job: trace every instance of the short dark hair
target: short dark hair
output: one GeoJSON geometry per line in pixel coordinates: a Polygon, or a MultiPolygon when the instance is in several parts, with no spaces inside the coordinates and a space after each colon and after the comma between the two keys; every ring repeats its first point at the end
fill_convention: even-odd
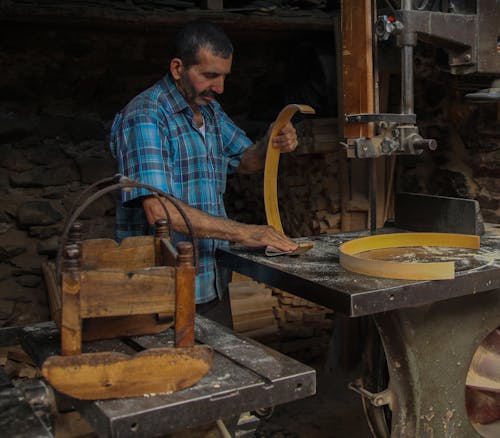
{"type": "Polygon", "coordinates": [[[212,54],[225,59],[229,58],[233,52],[233,47],[231,41],[222,28],[211,22],[204,20],[197,20],[189,23],[179,30],[173,39],[172,58],[180,58],[187,67],[197,63],[197,55],[199,50],[203,48],[209,49],[212,54]]]}

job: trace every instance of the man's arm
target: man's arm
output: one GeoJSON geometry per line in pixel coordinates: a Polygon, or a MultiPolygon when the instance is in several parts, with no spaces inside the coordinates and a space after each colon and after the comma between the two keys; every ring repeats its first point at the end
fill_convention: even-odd
{"type": "MultiPolygon", "coordinates": [[[[235,170],[239,173],[245,174],[254,173],[260,170],[264,167],[269,137],[273,125],[271,125],[268,130],[267,135],[262,139],[251,146],[244,152],[239,167],[235,170]]],[[[279,149],[282,153],[291,152],[295,150],[298,144],[296,130],[290,122],[273,138],[273,142],[272,146],[279,149]]]]}
{"type": "MultiPolygon", "coordinates": [[[[253,225],[241,223],[232,220],[210,215],[181,201],[178,201],[190,220],[196,237],[226,240],[243,244],[244,245],[254,247],[270,245],[282,251],[296,250],[297,244],[271,226],[263,225],[253,225]]],[[[166,218],[165,212],[159,200],[153,197],[148,197],[143,200],[142,204],[149,223],[152,224],[159,219],[166,218]]],[[[164,203],[169,213],[173,229],[178,232],[188,234],[188,229],[181,215],[173,205],[165,199],[164,203]]]]}

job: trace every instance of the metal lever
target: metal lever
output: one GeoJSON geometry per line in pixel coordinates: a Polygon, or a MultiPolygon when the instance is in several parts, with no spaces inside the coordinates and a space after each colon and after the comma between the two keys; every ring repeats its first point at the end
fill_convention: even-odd
{"type": "Polygon", "coordinates": [[[378,393],[373,393],[367,390],[360,385],[352,382],[347,387],[370,401],[371,404],[376,407],[387,405],[392,409],[392,404],[393,398],[392,391],[388,388],[378,393]]]}

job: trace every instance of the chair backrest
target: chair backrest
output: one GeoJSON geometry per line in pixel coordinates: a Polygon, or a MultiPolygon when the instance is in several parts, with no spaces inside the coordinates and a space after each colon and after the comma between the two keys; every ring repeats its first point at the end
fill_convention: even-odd
{"type": "Polygon", "coordinates": [[[161,329],[165,329],[165,323],[158,322],[158,314],[163,321],[176,318],[183,326],[194,324],[194,273],[192,245],[185,243],[179,244],[181,249],[179,253],[168,244],[164,238],[166,228],[163,223],[156,228],[160,231],[154,236],[139,236],[126,239],[119,244],[112,240],[106,239],[81,240],[79,225],[75,225],[74,231],[64,250],[64,266],[61,277],[62,308],[61,325],[63,354],[79,354],[81,350],[83,320],[88,320],[92,329],[92,339],[113,337],[121,335],[156,333],[159,325],[161,329]],[[188,299],[190,312],[185,319],[175,307],[184,299],[188,299]],[[111,317],[111,321],[101,323],[105,317],[111,317]]]}

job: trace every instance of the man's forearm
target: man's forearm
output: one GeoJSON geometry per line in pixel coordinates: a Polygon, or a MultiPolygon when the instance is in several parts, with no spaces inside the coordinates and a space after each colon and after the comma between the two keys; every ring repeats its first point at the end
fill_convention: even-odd
{"type": "Polygon", "coordinates": [[[262,139],[251,146],[246,150],[242,156],[239,167],[237,168],[237,172],[243,174],[248,174],[257,172],[262,169],[263,169],[265,162],[267,147],[267,143],[265,139],[262,139]]]}
{"type": "MultiPolygon", "coordinates": [[[[295,249],[297,245],[283,234],[279,232],[272,227],[265,225],[252,225],[237,222],[233,220],[210,215],[181,201],[178,201],[191,222],[195,236],[198,238],[207,238],[231,241],[241,243],[248,246],[263,246],[270,245],[284,251],[295,249]]],[[[143,199],[143,207],[149,223],[154,224],[156,220],[166,218],[165,212],[159,200],[154,197],[143,199]]],[[[169,201],[164,200],[165,207],[167,208],[171,221],[174,230],[181,233],[188,234],[189,232],[187,225],[179,212],[169,201]]]]}
{"type": "MultiPolygon", "coordinates": [[[[179,200],[177,200],[189,219],[193,228],[196,237],[201,238],[211,238],[238,241],[239,237],[238,232],[237,222],[231,220],[210,215],[179,200]]],[[[156,198],[147,198],[143,200],[143,206],[149,223],[153,225],[156,220],[166,217],[164,209],[160,203],[156,198]]],[[[163,199],[164,204],[168,211],[172,224],[174,230],[188,235],[189,231],[185,221],[177,209],[167,200],[163,199]]]]}
{"type": "MultiPolygon", "coordinates": [[[[271,125],[268,130],[267,135],[246,150],[243,154],[237,172],[245,174],[257,172],[263,168],[265,164],[266,154],[270,136],[272,132],[273,125],[271,125]]],[[[289,122],[281,129],[277,135],[273,136],[272,141],[272,147],[278,148],[282,152],[293,152],[298,144],[296,131],[292,124],[289,122]]]]}

